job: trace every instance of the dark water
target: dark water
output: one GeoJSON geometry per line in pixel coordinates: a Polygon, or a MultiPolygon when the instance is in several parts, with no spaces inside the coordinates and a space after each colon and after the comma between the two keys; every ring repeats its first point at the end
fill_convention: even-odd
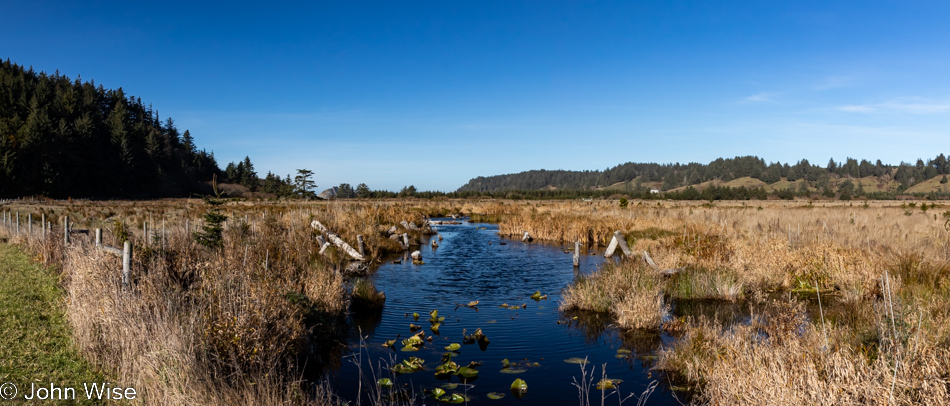
{"type": "MultiPolygon", "coordinates": [[[[622,395],[642,393],[653,380],[661,381],[647,403],[651,405],[679,404],[668,389],[666,379],[649,372],[655,350],[671,338],[654,333],[619,333],[606,317],[590,314],[565,314],[557,310],[561,292],[579,273],[589,273],[605,260],[602,255],[582,255],[579,272],[572,267],[572,255],[562,251],[571,247],[502,239],[497,236],[497,227],[489,224],[470,224],[437,226],[443,238],[440,248],[422,247],[424,265],[414,265],[409,261],[381,266],[372,277],[378,289],[386,293],[387,299],[381,314],[354,314],[348,339],[349,353],[359,352],[360,334],[363,338],[363,391],[379,377],[391,377],[387,371],[378,371],[379,363],[386,365],[414,356],[425,360],[423,371],[395,376],[396,387],[406,386],[418,396],[425,390],[460,381],[456,375],[449,380],[438,379],[433,375],[448,344],[463,343],[463,332],[480,328],[491,342],[483,349],[477,344],[463,345],[453,360],[462,367],[474,361],[482,363],[477,378],[446,393],[465,393],[469,399],[468,404],[578,404],[578,390],[572,383],[581,379],[581,367],[564,361],[570,358],[588,358],[587,371],[596,366],[594,382],[599,381],[604,364],[608,378],[624,380],[619,387],[622,395]],[[433,339],[416,352],[400,352],[400,341],[411,335],[409,323],[419,325],[433,339]],[[429,330],[428,313],[433,309],[446,318],[438,336],[429,330]],[[520,374],[501,374],[503,359],[530,365],[520,374]],[[528,392],[522,399],[515,398],[508,388],[517,377],[527,382],[528,392]],[[387,339],[397,339],[396,351],[381,346],[387,339]],[[537,290],[548,298],[537,302],[528,297],[537,290]],[[478,310],[455,305],[479,300],[478,310]],[[490,391],[505,394],[503,399],[493,400],[486,397],[490,391]],[[503,303],[528,306],[515,310],[498,307],[503,303]],[[632,352],[618,358],[621,347],[632,352]],[[419,321],[413,321],[413,312],[420,313],[419,321]],[[371,376],[370,365],[374,368],[377,376],[371,376]]],[[[347,357],[339,367],[330,372],[331,382],[338,394],[351,401],[356,400],[360,373],[352,357],[347,357]]],[[[591,404],[600,404],[600,391],[596,391],[591,404]]],[[[617,395],[613,395],[606,403],[617,403],[617,395]]],[[[424,404],[436,403],[432,398],[425,398],[424,404]]],[[[636,399],[629,399],[626,404],[636,404],[636,399]]]]}

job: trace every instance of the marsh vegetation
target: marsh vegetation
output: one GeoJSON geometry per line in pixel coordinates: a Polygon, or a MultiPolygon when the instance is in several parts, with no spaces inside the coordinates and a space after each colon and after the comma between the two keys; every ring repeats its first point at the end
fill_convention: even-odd
{"type": "MultiPolygon", "coordinates": [[[[898,202],[832,202],[786,201],[698,203],[632,200],[625,208],[613,201],[516,201],[472,200],[300,203],[229,201],[219,206],[225,221],[219,246],[198,245],[193,233],[210,206],[194,199],[146,202],[14,202],[3,209],[43,215],[55,225],[67,214],[77,228],[103,228],[107,245],[128,238],[134,241],[134,275],[131,287],[122,287],[119,259],[101,251],[83,237],[64,247],[60,233],[34,239],[2,231],[61,275],[68,320],[81,353],[117,379],[137,386],[149,404],[234,403],[336,404],[342,387],[310,373],[317,365],[344,372],[366,333],[373,334],[366,346],[410,336],[410,324],[446,343],[413,345],[423,371],[450,364],[477,374],[480,388],[459,393],[471,402],[504,395],[514,370],[537,371],[530,341],[513,342],[524,356],[501,352],[508,342],[497,311],[520,319],[511,328],[523,328],[529,314],[597,342],[607,335],[617,342],[590,353],[633,357],[635,375],[662,377],[652,402],[659,402],[674,389],[689,388],[696,403],[785,404],[882,404],[947,403],[950,362],[950,212],[946,207],[898,202]],[[479,240],[474,256],[488,249],[520,255],[560,256],[578,240],[595,255],[618,229],[637,256],[602,263],[583,262],[581,272],[563,274],[542,288],[539,278],[509,293],[505,278],[465,279],[448,271],[426,272],[427,266],[473,274],[473,267],[460,263],[455,246],[479,240]],[[421,225],[426,218],[458,213],[497,223],[493,226],[463,225],[466,237],[453,240],[446,226],[441,248],[429,248],[424,231],[406,228],[413,247],[424,247],[425,263],[390,263],[404,248],[388,231],[405,220],[421,225]],[[363,235],[372,270],[385,262],[387,268],[353,279],[347,277],[348,256],[331,246],[321,254],[310,221],[317,220],[349,242],[363,235]],[[519,239],[527,230],[544,250],[522,251],[522,243],[502,245],[498,235],[519,239]],[[511,360],[506,373],[487,373],[472,362],[496,362],[495,356],[511,360]],[[463,344],[478,327],[490,341],[489,352],[463,344]],[[402,305],[398,285],[411,286],[422,300],[402,305]],[[417,323],[411,313],[425,314],[440,308],[438,323],[417,323]],[[462,356],[439,359],[455,343],[461,345],[462,356]],[[655,269],[639,257],[645,251],[656,263],[655,269]],[[678,270],[671,276],[658,275],[657,268],[678,270]],[[471,287],[493,291],[474,298],[471,287]],[[140,232],[143,221],[151,224],[149,236],[140,232]]],[[[368,358],[359,369],[378,392],[377,403],[412,403],[433,387],[404,392],[393,366],[409,360],[398,350],[393,360],[370,368],[368,358]],[[397,383],[393,391],[379,386],[382,378],[397,383]]],[[[628,394],[646,390],[618,371],[605,368],[601,388],[616,382],[628,394]]],[[[542,383],[525,375],[530,400],[542,383]]]]}

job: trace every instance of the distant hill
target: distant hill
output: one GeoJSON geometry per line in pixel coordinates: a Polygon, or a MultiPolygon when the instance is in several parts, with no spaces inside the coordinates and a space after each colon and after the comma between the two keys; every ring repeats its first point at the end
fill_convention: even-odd
{"type": "Polygon", "coordinates": [[[885,198],[905,194],[950,196],[949,184],[940,182],[950,171],[950,165],[943,153],[925,162],[920,158],[914,164],[904,163],[893,165],[849,158],[841,164],[831,160],[824,166],[814,165],[804,159],[794,164],[776,162],[767,164],[762,158],[751,156],[718,159],[707,164],[694,163],[682,164],[626,163],[600,171],[533,170],[519,173],[474,178],[458,189],[458,193],[480,193],[531,192],[530,195],[591,191],[601,195],[612,190],[618,193],[648,193],[651,188],[675,195],[684,192],[691,196],[712,187],[718,190],[732,189],[757,190],[767,194],[804,195],[820,194],[828,197],[861,196],[885,198]]]}
{"type": "Polygon", "coordinates": [[[213,155],[197,148],[189,131],[180,132],[170,117],[162,121],[156,111],[142,103],[141,99],[126,95],[122,89],[107,89],[79,79],[72,80],[59,74],[38,73],[8,61],[0,62],[0,196],[44,195],[54,197],[137,197],[180,196],[194,190],[220,172],[213,155]]]}

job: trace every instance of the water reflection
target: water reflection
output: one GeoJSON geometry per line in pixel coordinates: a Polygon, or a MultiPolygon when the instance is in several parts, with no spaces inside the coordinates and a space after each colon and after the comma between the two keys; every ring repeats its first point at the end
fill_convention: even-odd
{"type": "MultiPolygon", "coordinates": [[[[580,267],[574,268],[572,262],[573,245],[566,254],[566,248],[558,244],[530,243],[498,238],[496,226],[484,224],[439,225],[442,240],[436,249],[427,241],[419,248],[425,264],[414,264],[407,256],[399,263],[385,262],[371,277],[377,288],[387,294],[386,304],[379,313],[360,312],[352,314],[347,351],[363,354],[364,368],[364,385],[375,383],[375,377],[365,377],[368,364],[400,362],[411,355],[425,361],[423,371],[395,376],[375,368],[375,373],[391,377],[398,388],[405,384],[417,394],[451,383],[468,383],[446,392],[465,394],[471,404],[502,404],[520,401],[512,395],[492,401],[487,394],[508,393],[514,378],[524,379],[530,388],[523,400],[535,404],[562,404],[577,397],[577,388],[570,385],[580,372],[578,366],[563,361],[575,357],[588,358],[592,365],[606,365],[609,376],[625,380],[621,391],[628,393],[645,389],[653,379],[643,364],[662,342],[660,335],[620,334],[608,315],[582,312],[563,314],[557,310],[561,290],[579,275],[590,273],[605,260],[601,255],[580,255],[580,267]],[[452,343],[463,344],[451,360],[459,365],[477,365],[478,375],[463,379],[456,375],[434,376],[435,367],[441,365],[445,347],[452,343]],[[420,325],[428,340],[415,352],[399,352],[399,341],[411,335],[410,324],[420,325]],[[429,330],[427,315],[434,309],[444,318],[437,332],[429,330]],[[481,328],[488,340],[469,340],[473,344],[465,345],[465,336],[472,333],[481,328]],[[618,358],[618,349],[629,348],[631,357],[618,358]],[[387,340],[396,340],[397,351],[382,346],[387,340]],[[533,300],[529,297],[537,291],[548,300],[533,300]],[[503,359],[519,367],[512,369],[503,368],[503,359]],[[422,315],[417,322],[412,318],[413,312],[422,315]],[[359,347],[359,337],[363,337],[364,348],[359,347]],[[476,301],[475,307],[465,306],[476,301]]],[[[353,401],[358,397],[360,369],[353,362],[343,362],[339,367],[328,371],[333,386],[344,399],[353,401]]],[[[669,395],[658,390],[646,404],[675,404],[669,395]]]]}

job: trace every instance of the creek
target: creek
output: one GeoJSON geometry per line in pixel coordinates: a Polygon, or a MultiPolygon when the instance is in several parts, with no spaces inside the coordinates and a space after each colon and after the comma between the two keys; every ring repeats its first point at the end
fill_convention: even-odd
{"type": "MultiPolygon", "coordinates": [[[[466,396],[470,405],[541,404],[578,404],[578,388],[572,384],[582,379],[581,365],[564,360],[587,358],[588,381],[599,382],[604,367],[608,378],[623,380],[618,389],[622,396],[643,393],[654,380],[659,384],[646,403],[650,405],[679,405],[664,376],[650,371],[657,350],[673,338],[658,332],[620,332],[605,315],[558,311],[561,291],[579,275],[591,273],[604,261],[603,252],[583,250],[578,269],[572,266],[573,245],[529,243],[499,237],[497,226],[490,224],[464,223],[437,226],[442,239],[437,249],[428,244],[422,246],[423,264],[415,264],[407,258],[398,264],[388,260],[369,277],[387,298],[382,312],[355,312],[351,317],[345,352],[349,354],[326,372],[336,393],[354,404],[362,386],[363,402],[367,402],[370,391],[366,389],[382,377],[394,378],[394,390],[405,390],[420,399],[425,390],[444,387],[447,394],[458,393],[466,396]],[[462,367],[478,361],[478,376],[462,385],[459,376],[436,378],[434,371],[451,343],[462,344],[452,360],[462,367]],[[415,352],[403,352],[400,341],[412,335],[410,324],[418,325],[432,339],[415,352]],[[385,367],[415,356],[424,360],[423,370],[393,377],[385,367]],[[480,328],[490,343],[464,344],[463,334],[470,334],[480,328]],[[524,380],[529,388],[520,400],[508,389],[516,378],[524,380]],[[429,313],[432,309],[445,318],[437,334],[430,330],[429,313]],[[547,298],[536,301],[529,297],[537,290],[547,298]],[[395,350],[382,346],[386,341],[396,339],[395,350]],[[505,395],[500,399],[489,399],[489,392],[505,395]],[[508,359],[512,366],[503,369],[503,359],[508,359]],[[456,306],[477,301],[476,307],[456,306]],[[419,313],[419,320],[413,320],[412,313],[419,313]],[[512,375],[512,370],[525,370],[512,375]]],[[[591,385],[590,404],[600,404],[601,392],[591,385]]],[[[617,394],[612,394],[605,404],[618,404],[617,394]]],[[[636,398],[629,398],[624,404],[637,404],[636,398]]],[[[424,404],[436,403],[431,397],[425,397],[424,404]]]]}

